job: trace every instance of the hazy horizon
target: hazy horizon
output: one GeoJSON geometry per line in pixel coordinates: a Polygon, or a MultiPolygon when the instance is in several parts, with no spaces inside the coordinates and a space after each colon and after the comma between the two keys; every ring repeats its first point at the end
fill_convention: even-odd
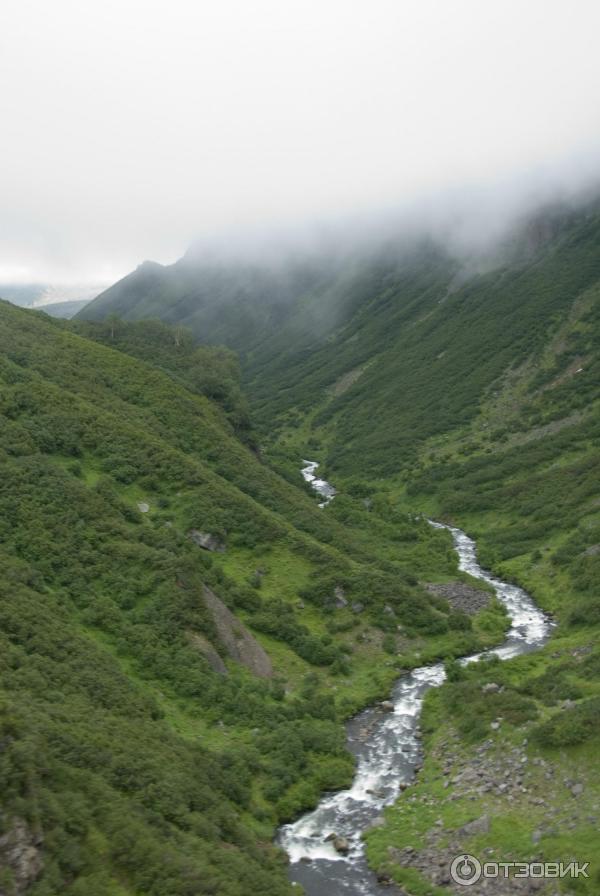
{"type": "Polygon", "coordinates": [[[494,239],[514,218],[547,201],[572,198],[596,189],[600,179],[600,61],[594,45],[600,24],[600,7],[592,2],[492,2],[426,0],[280,3],[263,0],[251,5],[235,0],[211,3],[129,1],[82,4],[70,0],[5,0],[0,13],[0,114],[4,129],[0,226],[0,282],[111,283],[147,259],[169,264],[184,254],[190,244],[241,246],[270,241],[313,241],[326,232],[361,233],[397,221],[467,242],[494,239]]]}

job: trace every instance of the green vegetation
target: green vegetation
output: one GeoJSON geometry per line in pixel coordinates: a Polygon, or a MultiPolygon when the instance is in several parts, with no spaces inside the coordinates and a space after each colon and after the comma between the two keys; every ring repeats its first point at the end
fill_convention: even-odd
{"type": "MultiPolygon", "coordinates": [[[[572,887],[591,896],[599,889],[598,810],[600,565],[600,214],[597,203],[576,210],[554,209],[527,223],[493,259],[469,266],[429,243],[284,263],[271,269],[248,265],[210,265],[191,255],[169,268],[146,264],[97,299],[72,323],[54,323],[3,307],[2,367],[3,539],[7,576],[64,623],[63,630],[113,669],[136,694],[126,702],[141,709],[117,723],[119,700],[111,697],[89,734],[81,732],[84,685],[75,674],[48,692],[35,637],[6,622],[26,660],[11,661],[26,683],[28,699],[17,701],[7,689],[7,718],[16,744],[39,736],[48,747],[25,752],[23,785],[7,815],[25,815],[31,830],[47,830],[48,863],[101,840],[106,893],[153,892],[116,850],[112,822],[93,807],[124,802],[149,837],[171,845],[173,857],[160,866],[178,880],[161,891],[176,894],[201,866],[209,885],[193,892],[285,892],[284,870],[267,841],[276,823],[311,805],[321,789],[344,785],[351,774],[340,721],[381,694],[401,671],[441,658],[449,660],[499,640],[506,621],[494,604],[471,620],[421,586],[458,577],[448,537],[428,527],[423,514],[458,524],[477,539],[481,562],[526,587],[559,624],[550,644],[536,655],[464,669],[450,662],[448,684],[427,697],[423,722],[427,760],[418,781],[386,814],[386,825],[369,834],[369,860],[413,894],[437,893],[435,883],[393,851],[434,843],[443,851],[465,824],[484,815],[493,819],[484,832],[461,835],[461,849],[505,859],[590,860],[593,878],[572,887]],[[127,790],[103,748],[111,724],[125,750],[147,742],[146,725],[162,743],[176,742],[169,772],[186,778],[192,761],[210,769],[200,831],[194,802],[183,809],[160,801],[161,746],[143,780],[127,790]],[[229,659],[198,594],[209,586],[266,647],[276,670],[271,680],[254,678],[229,659]],[[444,780],[444,762],[463,772],[479,762],[502,777],[520,762],[527,771],[518,787],[481,789],[444,780]],[[323,512],[298,480],[298,457],[318,458],[341,492],[323,512]],[[99,750],[104,763],[76,766],[58,747],[65,717],[73,720],[77,750],[99,750]],[[189,632],[204,637],[227,663],[229,677],[218,676],[190,641],[189,632]],[[201,554],[186,537],[191,528],[211,533],[227,545],[225,554],[201,554]],[[87,821],[71,832],[66,811],[48,809],[75,792],[87,821]],[[242,387],[232,353],[195,342],[225,345],[239,353],[242,387]],[[244,862],[244,884],[233,861],[222,863],[223,851],[244,862]],[[111,790],[105,801],[89,796],[100,782],[111,790]],[[44,798],[48,767],[56,794],[44,798]]],[[[84,857],[79,871],[61,870],[63,891],[100,872],[84,857]]]]}
{"type": "Polygon", "coordinates": [[[598,629],[588,630],[584,645],[573,632],[560,633],[543,651],[508,662],[485,662],[451,673],[449,682],[426,698],[423,720],[426,760],[414,786],[404,793],[397,805],[386,811],[386,826],[368,834],[368,855],[373,865],[404,885],[410,894],[445,892],[409,862],[403,868],[396,860],[396,851],[410,845],[418,853],[434,843],[441,858],[464,851],[496,861],[571,861],[574,857],[590,863],[590,877],[567,882],[569,892],[595,895],[599,880],[600,856],[595,815],[598,799],[596,768],[600,739],[599,707],[600,691],[598,636],[598,629]],[[479,830],[470,831],[468,825],[476,819],[491,820],[479,830]],[[495,731],[490,724],[500,718],[495,731]]]}
{"type": "Polygon", "coordinates": [[[0,308],[0,508],[1,622],[2,830],[9,839],[18,835],[32,849],[31,896],[62,894],[239,894],[288,892],[283,859],[270,842],[276,825],[315,803],[321,791],[349,784],[354,764],[345,749],[343,719],[365,703],[385,694],[399,670],[418,663],[417,655],[455,656],[468,645],[490,644],[505,623],[488,609],[465,631],[448,604],[425,591],[419,582],[457,577],[455,560],[445,535],[402,512],[382,497],[368,510],[360,497],[343,499],[334,513],[322,513],[313,495],[273,473],[256,455],[251,428],[237,426],[239,387],[230,352],[193,348],[186,337],[159,324],[88,327],[87,339],[70,331],[71,326],[1,303],[0,308]],[[207,587],[236,615],[232,637],[253,633],[270,654],[273,676],[257,677],[231,654],[219,623],[203,596],[207,587]],[[203,551],[188,536],[191,530],[209,533],[226,547],[223,553],[203,551]],[[221,393],[206,385],[223,380],[221,393]]]}
{"type": "Polygon", "coordinates": [[[210,267],[191,255],[169,268],[144,265],[86,307],[79,317],[98,321],[112,312],[131,320],[154,316],[189,327],[202,342],[222,342],[240,352],[245,384],[265,441],[271,443],[274,429],[279,437],[277,449],[296,448],[299,427],[307,445],[311,439],[337,477],[364,476],[366,462],[373,476],[392,476],[413,464],[417,470],[425,444],[431,451],[452,432],[461,451],[470,455],[509,435],[513,427],[543,426],[573,415],[597,395],[597,373],[586,365],[590,351],[597,353],[600,213],[596,202],[579,210],[553,209],[526,223],[492,259],[461,262],[428,241],[353,252],[353,257],[282,262],[280,268],[210,267]],[[546,407],[527,400],[550,385],[554,396],[546,407]],[[505,381],[504,404],[496,393],[505,381]]]}
{"type": "Polygon", "coordinates": [[[189,329],[180,326],[170,327],[157,320],[142,321],[132,324],[112,316],[101,324],[95,325],[77,321],[69,327],[84,336],[145,361],[169,373],[177,382],[217,403],[225,412],[237,435],[250,442],[250,422],[247,403],[241,392],[239,364],[237,356],[234,352],[223,347],[197,346],[189,329]]]}

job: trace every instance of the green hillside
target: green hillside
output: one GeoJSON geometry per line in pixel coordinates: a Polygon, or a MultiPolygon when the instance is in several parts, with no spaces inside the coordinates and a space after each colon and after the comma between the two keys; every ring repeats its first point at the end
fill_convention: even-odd
{"type": "Polygon", "coordinates": [[[493,602],[472,619],[424,589],[421,583],[459,578],[448,539],[380,494],[367,508],[361,497],[342,496],[324,513],[290,462],[282,479],[260,458],[241,394],[233,357],[226,351],[195,347],[178,331],[154,324],[98,327],[93,340],[71,332],[72,325],[0,302],[0,590],[0,719],[1,891],[46,896],[67,896],[287,893],[285,862],[271,842],[276,825],[314,803],[321,791],[347,784],[354,768],[345,747],[342,721],[359,707],[385,695],[397,674],[430,659],[456,656],[500,639],[506,619],[493,602]]]}
{"type": "Polygon", "coordinates": [[[354,472],[365,452],[381,474],[390,475],[411,461],[426,440],[470,423],[500,377],[516,365],[542,356],[548,343],[567,320],[574,304],[600,277],[598,246],[600,214],[596,203],[578,210],[552,208],[526,221],[492,256],[457,258],[427,239],[389,241],[381,247],[336,254],[329,260],[311,255],[280,262],[280,266],[205,264],[191,254],[169,268],[147,263],[88,305],[78,317],[96,321],[113,314],[130,321],[154,317],[189,328],[197,341],[228,345],[240,354],[244,382],[256,417],[266,432],[305,425],[308,414],[312,430],[323,430],[331,468],[344,475],[354,472]]]}
{"type": "MultiPolygon", "coordinates": [[[[266,303],[254,291],[249,302],[224,288],[222,314],[180,317],[171,269],[162,269],[163,294],[151,314],[190,324],[201,341],[218,340],[240,351],[242,375],[263,456],[286,475],[292,475],[297,455],[311,452],[342,492],[322,516],[335,522],[357,520],[364,500],[392,522],[400,514],[429,514],[457,524],[477,538],[481,560],[504,577],[521,582],[559,623],[551,643],[539,653],[497,666],[486,664],[464,671],[450,664],[450,682],[425,701],[426,763],[417,785],[386,813],[386,824],[369,835],[369,858],[382,874],[400,881],[410,894],[438,894],[445,891],[401,850],[425,850],[476,818],[494,819],[469,841],[474,852],[499,858],[591,861],[592,879],[578,881],[576,893],[596,894],[600,879],[597,826],[600,797],[596,771],[600,737],[599,595],[600,565],[600,214],[596,202],[584,208],[546,211],[522,225],[493,258],[464,261],[425,241],[399,252],[390,247],[347,261],[337,258],[318,280],[296,286],[277,307],[275,285],[266,303]],[[485,752],[491,774],[511,776],[515,771],[506,758],[515,754],[528,770],[516,788],[464,789],[443,783],[445,766],[471,776],[485,752]],[[252,319],[245,332],[229,326],[237,310],[252,319]],[[484,696],[489,683],[501,691],[497,699],[484,696]]],[[[99,317],[111,310],[128,317],[144,317],[144,305],[130,305],[126,280],[89,307],[99,317]]],[[[194,308],[194,293],[188,289],[186,301],[194,308]]]]}

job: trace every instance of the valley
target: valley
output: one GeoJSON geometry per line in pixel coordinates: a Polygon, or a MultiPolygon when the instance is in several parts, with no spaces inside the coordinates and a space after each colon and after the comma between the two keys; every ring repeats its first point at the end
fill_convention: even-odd
{"type": "Polygon", "coordinates": [[[600,556],[600,211],[593,202],[579,208],[553,208],[524,224],[494,256],[475,266],[429,240],[389,243],[357,252],[281,260],[278,265],[209,263],[191,253],[171,267],[146,263],[67,321],[0,303],[1,613],[2,827],[0,837],[1,892],[39,896],[250,896],[254,893],[333,892],[333,875],[358,859],[364,894],[384,884],[414,896],[448,893],[447,866],[452,849],[501,860],[588,861],[592,873],[559,891],[595,895],[600,881],[597,826],[600,791],[594,775],[600,735],[599,606],[600,556]],[[526,594],[555,622],[549,641],[498,662],[515,607],[493,597],[526,594]],[[412,712],[356,714],[391,697],[423,707],[419,740],[412,712]],[[310,857],[305,838],[315,836],[316,862],[294,862],[290,883],[286,856],[274,840],[278,829],[291,833],[293,858],[310,857]],[[317,837],[330,828],[350,844],[344,860],[317,837]],[[351,807],[357,786],[368,815],[356,822],[351,807]],[[459,659],[488,651],[485,661],[464,665],[459,659]],[[321,850],[332,865],[319,881],[321,850]],[[363,843],[359,832],[376,818],[363,843]]]}
{"type": "Polygon", "coordinates": [[[0,896],[600,896],[600,4],[591,0],[277,2],[7,0],[1,3],[0,418],[0,896]]]}

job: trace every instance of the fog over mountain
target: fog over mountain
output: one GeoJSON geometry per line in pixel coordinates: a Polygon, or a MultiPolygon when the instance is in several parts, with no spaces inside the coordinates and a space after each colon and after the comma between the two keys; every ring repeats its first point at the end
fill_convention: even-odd
{"type": "Polygon", "coordinates": [[[0,180],[3,202],[0,217],[0,282],[112,282],[145,258],[171,263],[195,240],[205,247],[264,245],[283,231],[286,241],[317,241],[346,222],[351,233],[365,233],[392,219],[432,227],[459,242],[484,241],[501,233],[510,219],[543,202],[587,191],[598,177],[600,61],[596,49],[600,9],[592,0],[505,2],[415,0],[342,3],[225,0],[220,4],[131,0],[81,4],[68,0],[5,0],[0,15],[0,113],[4,134],[0,180]]]}

